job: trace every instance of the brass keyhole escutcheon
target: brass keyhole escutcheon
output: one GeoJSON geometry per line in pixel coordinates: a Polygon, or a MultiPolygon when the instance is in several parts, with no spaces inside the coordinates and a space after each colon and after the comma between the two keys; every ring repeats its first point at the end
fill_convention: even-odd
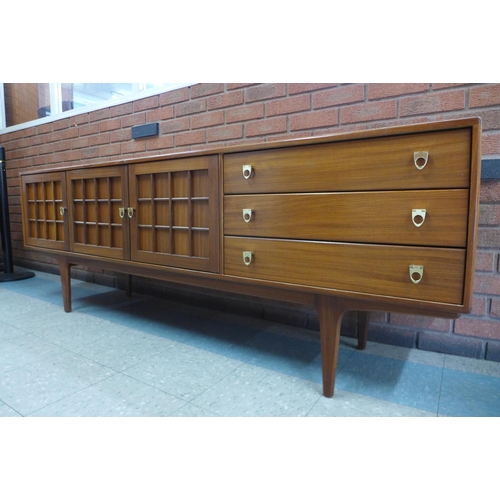
{"type": "Polygon", "coordinates": [[[248,223],[252,220],[253,216],[253,210],[251,209],[243,209],[243,220],[247,223],[248,223]]]}
{"type": "Polygon", "coordinates": [[[253,257],[253,253],[248,251],[244,251],[243,254],[243,260],[244,264],[248,266],[251,264],[253,257]]]}
{"type": "Polygon", "coordinates": [[[254,171],[252,165],[243,165],[242,167],[243,177],[248,180],[253,174],[254,171]]]}
{"type": "Polygon", "coordinates": [[[412,220],[415,226],[418,227],[422,226],[425,220],[426,216],[426,209],[412,209],[412,220]]]}
{"type": "Polygon", "coordinates": [[[415,166],[418,170],[422,170],[427,164],[429,156],[429,155],[428,151],[420,151],[418,152],[414,152],[414,162],[415,166]]]}
{"type": "Polygon", "coordinates": [[[419,284],[423,277],[424,267],[425,266],[417,265],[410,265],[409,268],[409,272],[411,281],[415,284],[419,284]]]}

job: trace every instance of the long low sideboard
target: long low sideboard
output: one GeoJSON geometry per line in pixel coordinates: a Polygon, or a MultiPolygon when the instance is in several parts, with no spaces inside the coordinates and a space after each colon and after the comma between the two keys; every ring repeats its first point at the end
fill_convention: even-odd
{"type": "Polygon", "coordinates": [[[481,119],[467,118],[437,122],[352,132],[343,134],[218,148],[96,164],[46,167],[23,170],[20,175],[24,247],[51,253],[59,262],[65,311],[71,312],[70,267],[76,265],[93,266],[101,269],[240,294],[304,304],[315,307],[319,315],[324,396],[333,396],[342,316],[347,310],[360,311],[361,322],[359,348],[366,344],[368,311],[385,311],[453,318],[471,311],[479,208],[481,119]]]}

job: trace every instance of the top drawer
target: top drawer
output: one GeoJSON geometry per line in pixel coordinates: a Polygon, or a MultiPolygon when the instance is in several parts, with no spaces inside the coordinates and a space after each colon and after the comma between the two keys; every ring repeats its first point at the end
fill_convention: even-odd
{"type": "Polygon", "coordinates": [[[356,140],[289,147],[224,155],[224,194],[304,192],[347,191],[446,188],[468,188],[470,180],[471,141],[471,128],[356,140]],[[243,175],[243,168],[246,164],[252,167],[251,175],[247,180],[243,175]],[[427,156],[427,163],[421,168],[424,161],[421,157],[427,156]]]}

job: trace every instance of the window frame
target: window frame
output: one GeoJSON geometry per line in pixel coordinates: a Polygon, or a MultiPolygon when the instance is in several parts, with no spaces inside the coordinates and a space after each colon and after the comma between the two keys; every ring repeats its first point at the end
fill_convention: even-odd
{"type": "Polygon", "coordinates": [[[130,102],[182,88],[189,87],[196,83],[177,83],[167,84],[161,87],[146,89],[146,83],[133,84],[137,91],[122,98],[105,101],[101,103],[77,108],[72,110],[62,111],[61,88],[62,83],[49,83],[50,88],[51,116],[40,118],[8,127],[6,125],[4,85],[0,82],[0,135],[9,133],[71,117],[130,102]]]}

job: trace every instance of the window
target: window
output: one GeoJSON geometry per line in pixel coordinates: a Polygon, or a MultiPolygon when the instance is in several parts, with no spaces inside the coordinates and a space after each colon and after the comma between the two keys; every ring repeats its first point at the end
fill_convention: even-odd
{"type": "Polygon", "coordinates": [[[0,132],[8,132],[61,118],[63,114],[69,116],[126,102],[162,92],[191,85],[187,83],[5,83],[0,85],[0,132]]]}

